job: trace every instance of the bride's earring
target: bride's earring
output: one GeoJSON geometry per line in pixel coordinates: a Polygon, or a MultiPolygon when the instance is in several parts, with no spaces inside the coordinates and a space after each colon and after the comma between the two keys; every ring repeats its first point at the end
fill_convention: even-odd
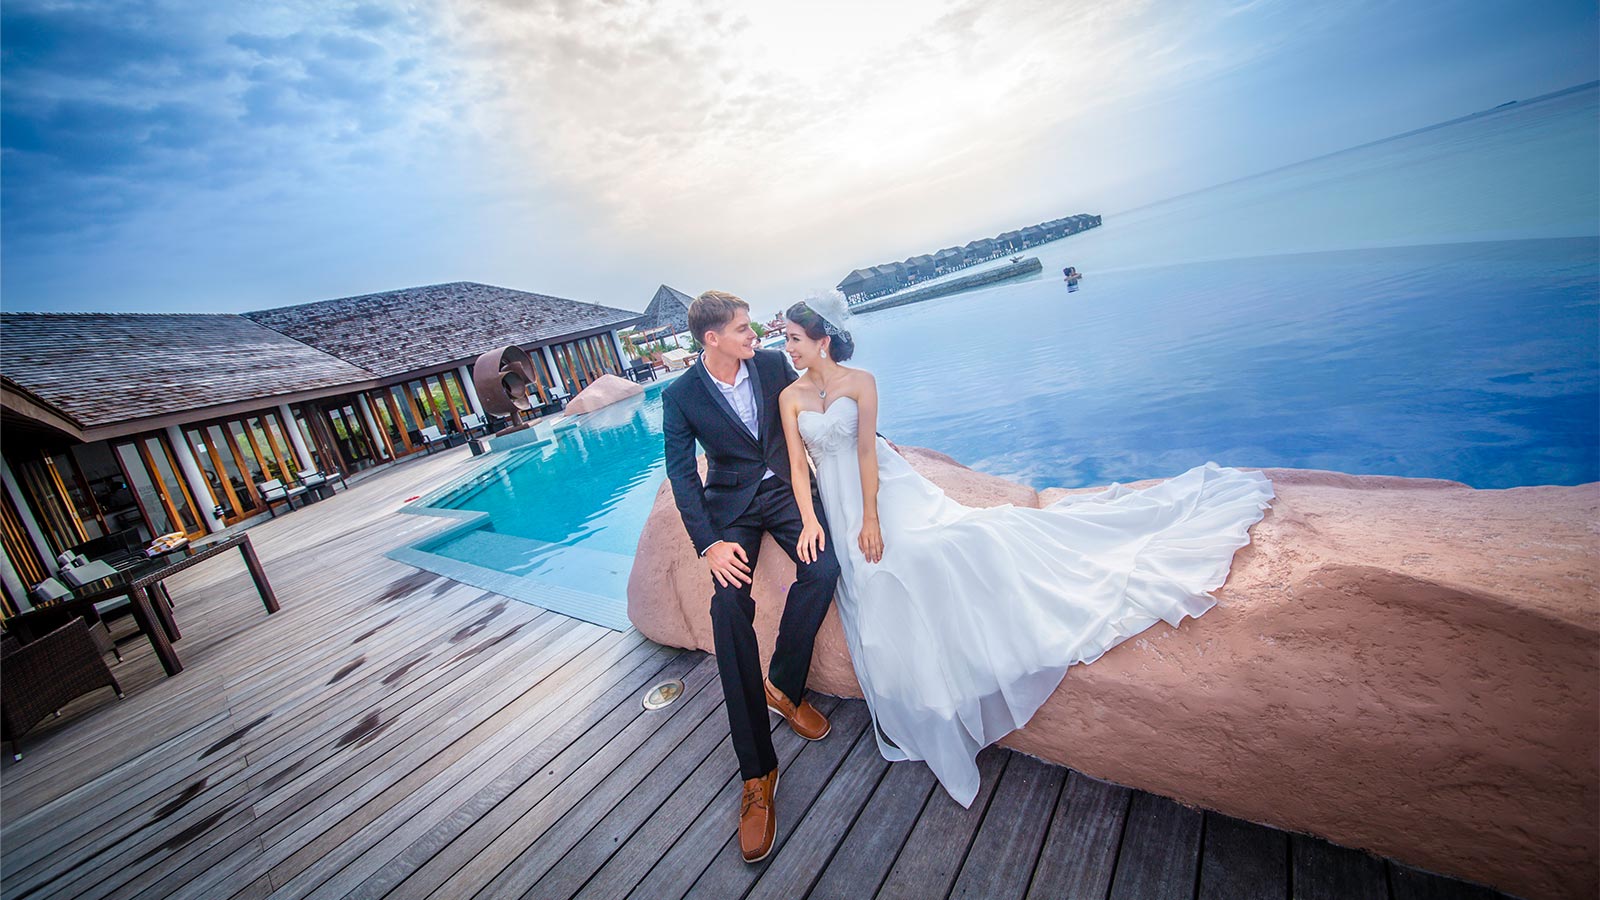
{"type": "Polygon", "coordinates": [[[826,349],[822,349],[820,353],[821,358],[825,359],[828,358],[827,355],[826,349]]]}

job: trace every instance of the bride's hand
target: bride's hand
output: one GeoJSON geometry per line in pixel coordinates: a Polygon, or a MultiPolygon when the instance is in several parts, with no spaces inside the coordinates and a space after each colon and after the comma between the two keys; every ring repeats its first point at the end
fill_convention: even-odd
{"type": "Polygon", "coordinates": [[[807,563],[814,563],[825,548],[826,542],[826,533],[818,521],[812,521],[804,525],[797,544],[797,553],[801,560],[807,563]]]}
{"type": "Polygon", "coordinates": [[[867,562],[876,563],[881,561],[884,547],[879,524],[876,519],[866,519],[863,524],[858,540],[858,544],[867,562]]]}

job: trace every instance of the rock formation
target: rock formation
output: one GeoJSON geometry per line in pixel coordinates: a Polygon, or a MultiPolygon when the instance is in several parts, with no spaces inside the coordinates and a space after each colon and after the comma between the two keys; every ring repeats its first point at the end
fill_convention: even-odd
{"type": "MultiPolygon", "coordinates": [[[[1245,819],[1318,836],[1527,897],[1595,897],[1600,883],[1600,603],[1596,589],[1600,485],[1480,490],[1445,481],[1268,468],[1279,496],[1235,561],[1215,609],[1174,629],[1161,622],[1087,666],[1075,666],[1033,720],[1002,743],[1101,778],[1245,819]]],[[[694,553],[664,483],[642,536],[629,586],[629,616],[642,633],[663,644],[710,650],[709,577],[694,553]]],[[[967,469],[937,452],[901,448],[916,468],[965,505],[1040,505],[1072,492],[1050,489],[1042,493],[967,469]]],[[[768,538],[756,573],[757,627],[764,657],[769,654],[794,567],[768,538]]],[[[815,647],[810,688],[844,697],[860,697],[835,610],[830,612],[815,647]]]]}
{"type": "Polygon", "coordinates": [[[572,398],[565,407],[565,412],[571,416],[591,412],[625,399],[642,394],[645,390],[641,385],[618,376],[607,373],[602,375],[572,398]]]}

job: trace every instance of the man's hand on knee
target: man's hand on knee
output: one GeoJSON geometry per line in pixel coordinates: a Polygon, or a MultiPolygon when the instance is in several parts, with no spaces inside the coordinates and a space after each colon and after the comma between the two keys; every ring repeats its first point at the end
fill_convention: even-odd
{"type": "Polygon", "coordinates": [[[724,540],[711,545],[705,552],[703,557],[718,584],[725,587],[737,587],[742,584],[752,584],[751,571],[745,550],[736,542],[724,540]]]}

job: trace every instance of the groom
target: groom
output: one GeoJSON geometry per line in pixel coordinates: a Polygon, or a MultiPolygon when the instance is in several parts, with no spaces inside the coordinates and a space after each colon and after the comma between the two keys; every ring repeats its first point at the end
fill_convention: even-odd
{"type": "Polygon", "coordinates": [[[747,302],[727,292],[709,291],[696,298],[688,309],[689,330],[705,348],[699,360],[663,390],[665,460],[677,507],[695,547],[713,578],[711,613],[715,650],[734,747],[744,783],[739,826],[740,849],[746,862],[758,862],[770,852],[776,828],[773,800],[779,768],[766,716],[769,709],[783,716],[799,736],[814,741],[827,735],[830,723],[803,696],[814,640],[834,593],[839,571],[831,544],[811,564],[800,560],[796,547],[803,523],[791,490],[788,449],[779,415],[778,396],[797,377],[780,351],[756,350],[747,302]],[[770,681],[764,680],[753,620],[752,577],[763,534],[770,534],[797,566],[797,580],[788,592],[770,667],[770,681]],[[708,456],[708,473],[702,483],[696,461],[696,440],[708,456]]]}

